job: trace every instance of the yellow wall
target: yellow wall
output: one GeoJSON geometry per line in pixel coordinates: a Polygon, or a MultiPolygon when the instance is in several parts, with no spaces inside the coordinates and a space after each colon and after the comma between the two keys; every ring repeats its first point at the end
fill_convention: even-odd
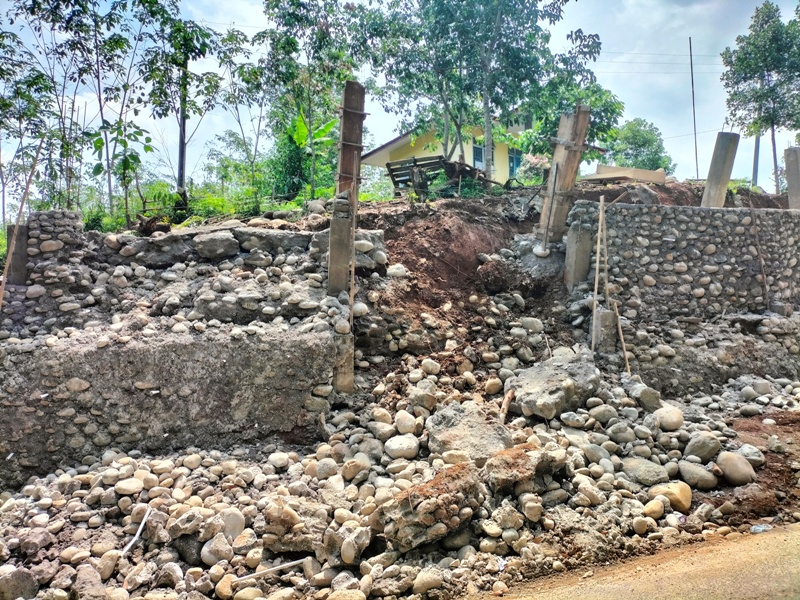
{"type": "Polygon", "coordinates": [[[423,157],[434,156],[443,154],[442,145],[434,139],[434,132],[430,132],[416,138],[412,143],[410,142],[390,152],[390,161],[402,160],[407,158],[416,157],[422,158],[423,157]],[[430,144],[433,148],[432,150],[427,148],[430,144]]]}
{"type": "MultiPolygon", "coordinates": [[[[434,139],[433,131],[416,138],[413,144],[408,143],[390,152],[390,161],[402,160],[413,157],[419,158],[444,154],[442,144],[434,139]],[[427,145],[433,149],[426,148],[427,145]]],[[[496,143],[494,153],[493,180],[499,183],[505,183],[509,177],[509,169],[508,146],[504,143],[496,143]]],[[[464,141],[465,163],[469,165],[473,165],[473,141],[464,141]]],[[[482,130],[476,130],[470,133],[474,135],[482,135],[482,130]]]]}

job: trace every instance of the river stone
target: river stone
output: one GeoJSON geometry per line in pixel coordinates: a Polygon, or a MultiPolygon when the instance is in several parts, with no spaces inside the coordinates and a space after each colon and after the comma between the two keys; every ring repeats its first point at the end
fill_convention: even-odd
{"type": "Polygon", "coordinates": [[[692,491],[690,487],[687,483],[680,481],[675,481],[664,484],[652,486],[648,491],[648,498],[652,500],[661,494],[669,499],[671,508],[677,511],[687,515],[691,507],[692,497],[692,491]]]}
{"type": "Polygon", "coordinates": [[[678,462],[681,478],[693,488],[704,491],[712,490],[717,486],[718,482],[717,477],[700,465],[686,461],[678,462]]]}
{"type": "Polygon", "coordinates": [[[114,489],[117,494],[124,495],[132,495],[141,492],[144,486],[142,480],[132,477],[120,481],[115,484],[114,489]]]}
{"type": "Polygon", "coordinates": [[[761,466],[765,463],[765,458],[763,453],[756,447],[750,444],[744,444],[735,452],[746,458],[755,469],[761,466]]]}
{"type": "Polygon", "coordinates": [[[716,461],[723,473],[724,480],[729,484],[735,486],[743,486],[756,480],[756,474],[752,466],[746,457],[736,453],[730,452],[721,452],[716,461]]]}
{"type": "Polygon", "coordinates": [[[0,600],[15,600],[18,598],[30,599],[35,597],[38,591],[38,584],[33,574],[28,569],[22,568],[14,568],[8,565],[12,570],[4,574],[0,570],[0,600]]]}
{"type": "Polygon", "coordinates": [[[444,582],[443,572],[439,569],[434,567],[429,567],[421,570],[417,575],[414,580],[412,591],[415,594],[423,594],[432,589],[436,589],[442,586],[444,582]]]}
{"type": "Polygon", "coordinates": [[[658,420],[659,426],[662,430],[667,432],[676,431],[682,427],[684,423],[684,417],[681,409],[670,404],[664,404],[661,408],[655,411],[654,414],[658,420]]]}
{"type": "Polygon", "coordinates": [[[201,551],[201,559],[207,566],[212,566],[224,560],[231,560],[234,554],[232,549],[225,537],[224,533],[219,533],[213,538],[205,543],[201,551]]]}
{"type": "Polygon", "coordinates": [[[455,402],[444,407],[426,420],[426,426],[429,435],[428,446],[431,452],[441,454],[451,450],[460,450],[465,452],[480,468],[489,457],[513,445],[512,435],[507,428],[490,417],[476,403],[469,401],[462,404],[455,402]]]}
{"type": "Polygon", "coordinates": [[[669,477],[665,468],[646,459],[638,457],[629,457],[622,460],[623,471],[636,482],[646,486],[650,486],[669,481],[669,477]]]}
{"type": "Polygon", "coordinates": [[[384,447],[385,452],[392,458],[401,458],[412,459],[416,457],[419,450],[419,441],[417,437],[412,434],[406,434],[393,437],[386,441],[384,447]]]}
{"type": "Polygon", "coordinates": [[[239,252],[239,243],[230,231],[218,231],[204,234],[200,234],[194,237],[194,242],[197,253],[203,258],[214,259],[236,256],[239,252]]]}
{"type": "Polygon", "coordinates": [[[721,446],[719,439],[713,433],[705,431],[701,431],[693,434],[688,442],[684,451],[684,455],[696,456],[704,463],[706,463],[714,458],[719,451],[721,446]]]}

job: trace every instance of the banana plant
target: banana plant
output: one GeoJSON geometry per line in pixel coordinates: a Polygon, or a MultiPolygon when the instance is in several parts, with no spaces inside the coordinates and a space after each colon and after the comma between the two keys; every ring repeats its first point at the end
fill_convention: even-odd
{"type": "Polygon", "coordinates": [[[306,118],[304,111],[300,109],[292,119],[287,129],[297,147],[301,148],[311,156],[310,189],[310,200],[315,199],[315,176],[317,152],[335,144],[336,140],[328,135],[338,123],[338,119],[333,119],[315,128],[306,118]]]}

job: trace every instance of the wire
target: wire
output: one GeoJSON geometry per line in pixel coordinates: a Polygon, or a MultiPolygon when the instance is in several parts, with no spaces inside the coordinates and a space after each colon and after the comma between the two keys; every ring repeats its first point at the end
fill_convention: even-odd
{"type": "MultiPolygon", "coordinates": [[[[593,73],[598,74],[636,74],[665,75],[684,75],[688,74],[688,71],[670,71],[672,72],[664,71],[599,71],[593,70],[593,73]]],[[[701,72],[695,71],[695,75],[702,74],[717,75],[722,74],[726,71],[717,71],[701,72]]]]}
{"type": "MultiPolygon", "coordinates": [[[[694,133],[687,133],[689,134],[684,134],[673,136],[663,138],[663,140],[676,139],[676,138],[689,137],[694,135],[694,133]]],[[[717,132],[720,130],[716,129],[711,129],[713,130],[708,130],[696,133],[699,135],[713,132],[717,132]]]]}

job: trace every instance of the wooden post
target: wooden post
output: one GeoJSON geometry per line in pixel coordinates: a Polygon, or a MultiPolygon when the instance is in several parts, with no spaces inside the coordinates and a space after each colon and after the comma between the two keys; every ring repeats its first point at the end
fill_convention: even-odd
{"type": "Polygon", "coordinates": [[[578,105],[575,113],[568,113],[561,116],[557,137],[553,140],[555,147],[553,158],[553,174],[544,199],[540,221],[539,236],[540,240],[551,239],[560,241],[565,232],[567,217],[573,203],[570,193],[574,188],[583,152],[587,149],[584,145],[590,117],[590,110],[588,106],[578,105]]]}
{"type": "MultiPolygon", "coordinates": [[[[354,241],[356,224],[361,161],[365,99],[365,88],[356,81],[346,81],[340,116],[340,130],[337,192],[331,222],[328,261],[328,295],[337,297],[343,292],[348,292],[351,308],[351,318],[354,289],[354,241]]],[[[342,348],[343,359],[334,369],[333,384],[335,391],[349,393],[354,390],[354,342],[351,319],[351,333],[337,337],[337,342],[342,348]]]]}
{"type": "Polygon", "coordinates": [[[360,178],[360,159],[362,147],[363,126],[365,101],[365,88],[356,81],[346,81],[341,110],[339,152],[337,180],[337,199],[334,203],[334,208],[331,223],[328,265],[328,295],[337,296],[343,291],[348,290],[349,270],[352,253],[351,231],[355,223],[358,198],[352,195],[353,183],[360,178]]]}

